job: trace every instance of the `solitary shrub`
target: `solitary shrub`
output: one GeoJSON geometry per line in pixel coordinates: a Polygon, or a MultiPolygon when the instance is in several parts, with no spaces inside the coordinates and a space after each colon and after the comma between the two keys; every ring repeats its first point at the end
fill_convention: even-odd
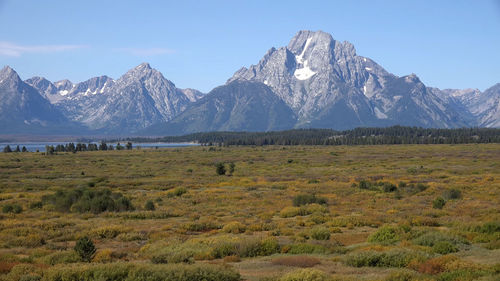
{"type": "Polygon", "coordinates": [[[226,174],[226,170],[224,164],[225,163],[220,162],[216,164],[216,171],[217,175],[224,175],[226,174]]]}
{"type": "Polygon", "coordinates": [[[405,267],[412,261],[425,260],[428,256],[425,254],[408,250],[398,249],[394,249],[386,252],[368,251],[358,252],[347,255],[344,259],[344,263],[351,266],[358,267],[362,267],[366,266],[373,267],[405,267]]]}
{"type": "Polygon", "coordinates": [[[459,199],[462,197],[461,191],[459,189],[453,188],[451,189],[449,189],[445,191],[444,190],[443,197],[448,200],[459,199]]]}
{"type": "Polygon", "coordinates": [[[227,224],[222,228],[222,231],[229,233],[231,233],[236,234],[245,232],[246,228],[246,226],[239,222],[234,221],[227,224]]]}
{"type": "Polygon", "coordinates": [[[458,248],[454,245],[451,243],[447,241],[440,241],[436,243],[435,243],[432,248],[435,253],[442,254],[446,254],[453,253],[458,251],[458,248]]]}
{"type": "Polygon", "coordinates": [[[397,190],[397,188],[394,184],[387,182],[385,182],[383,186],[384,193],[385,192],[393,192],[397,190]]]}
{"type": "Polygon", "coordinates": [[[442,197],[438,197],[432,202],[433,208],[437,209],[441,209],[445,206],[446,202],[442,197]]]}
{"type": "Polygon", "coordinates": [[[391,244],[399,240],[399,236],[398,233],[397,228],[396,228],[392,226],[383,226],[374,233],[368,237],[368,242],[377,243],[387,244],[391,244]]]}
{"type": "Polygon", "coordinates": [[[84,236],[77,241],[75,246],[74,248],[75,252],[79,255],[82,260],[85,261],[90,262],[94,256],[96,251],[95,245],[93,243],[87,236],[84,236]]]}
{"type": "Polygon", "coordinates": [[[110,249],[104,249],[99,251],[98,251],[93,259],[94,262],[105,263],[113,262],[112,261],[113,259],[112,254],[112,250],[110,249]]]}
{"type": "Polygon", "coordinates": [[[422,183],[418,183],[416,186],[416,188],[419,189],[417,190],[421,192],[426,190],[429,186],[422,183]]]}
{"type": "Polygon", "coordinates": [[[301,206],[303,205],[316,203],[322,205],[328,204],[326,199],[321,197],[317,197],[313,194],[299,194],[301,195],[296,195],[293,199],[293,205],[296,206],[301,206]]]}
{"type": "Polygon", "coordinates": [[[65,250],[67,251],[59,251],[55,252],[43,257],[42,260],[43,263],[51,265],[61,264],[74,263],[81,262],[81,259],[79,255],[74,251],[70,250],[65,250]]]}
{"type": "Polygon", "coordinates": [[[361,180],[358,185],[359,188],[362,189],[370,189],[372,186],[371,182],[365,180],[361,180]]]}
{"type": "Polygon", "coordinates": [[[456,246],[460,244],[466,244],[469,242],[468,241],[462,238],[456,236],[452,236],[439,232],[429,232],[413,240],[413,243],[417,245],[432,247],[441,242],[447,242],[454,246],[456,246]]]}
{"type": "Polygon", "coordinates": [[[329,240],[330,238],[330,232],[327,228],[323,227],[316,227],[311,230],[311,237],[316,240],[329,240]]]}
{"type": "Polygon", "coordinates": [[[31,202],[29,206],[30,209],[41,209],[43,207],[43,203],[40,201],[36,201],[38,202],[31,202]]]}
{"type": "Polygon", "coordinates": [[[276,265],[280,265],[296,267],[301,267],[305,268],[308,267],[312,267],[321,263],[319,259],[315,257],[305,256],[287,256],[285,257],[280,257],[272,259],[271,263],[276,265]]]}
{"type": "Polygon", "coordinates": [[[177,197],[181,196],[186,193],[187,193],[187,189],[184,187],[178,187],[173,190],[167,193],[167,197],[173,197],[177,196],[177,197]]]}
{"type": "Polygon", "coordinates": [[[153,202],[154,201],[148,200],[145,205],[145,209],[149,211],[153,211],[155,210],[155,206],[153,202]]]}
{"type": "Polygon", "coordinates": [[[483,233],[492,234],[496,232],[500,232],[500,221],[495,221],[497,222],[488,222],[481,226],[476,229],[477,232],[483,233]]]}
{"type": "Polygon", "coordinates": [[[280,212],[280,217],[285,218],[294,217],[300,215],[301,211],[301,208],[297,207],[284,207],[280,212]]]}
{"type": "Polygon", "coordinates": [[[2,212],[5,213],[11,213],[18,214],[22,212],[22,207],[20,205],[16,204],[7,204],[2,207],[2,212]]]}

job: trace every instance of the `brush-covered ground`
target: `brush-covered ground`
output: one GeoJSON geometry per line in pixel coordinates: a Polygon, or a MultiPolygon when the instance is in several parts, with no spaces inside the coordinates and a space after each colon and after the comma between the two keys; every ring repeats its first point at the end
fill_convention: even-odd
{"type": "Polygon", "coordinates": [[[315,146],[199,147],[173,149],[63,153],[48,156],[41,153],[0,153],[0,280],[110,280],[376,280],[500,280],[500,144],[476,145],[315,146]],[[88,262],[74,250],[75,242],[86,235],[98,249],[88,262]],[[224,163],[225,175],[218,174],[224,172],[218,163],[224,163]]]}

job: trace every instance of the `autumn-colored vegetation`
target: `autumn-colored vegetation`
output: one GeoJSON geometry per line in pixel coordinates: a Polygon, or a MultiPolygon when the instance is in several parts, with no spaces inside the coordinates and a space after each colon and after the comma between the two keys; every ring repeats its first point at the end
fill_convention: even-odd
{"type": "Polygon", "coordinates": [[[76,153],[56,152],[51,156],[40,153],[0,153],[0,280],[295,280],[500,280],[500,144],[465,144],[461,145],[441,145],[196,147],[149,150],[89,151],[76,153]]]}

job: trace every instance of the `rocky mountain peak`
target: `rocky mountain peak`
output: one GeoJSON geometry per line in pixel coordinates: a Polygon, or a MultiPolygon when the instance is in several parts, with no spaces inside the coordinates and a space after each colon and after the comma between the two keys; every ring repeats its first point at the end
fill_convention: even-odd
{"type": "Polygon", "coordinates": [[[0,71],[0,82],[8,80],[13,80],[11,81],[19,82],[20,80],[20,78],[16,71],[15,71],[9,66],[4,66],[0,71]]]}

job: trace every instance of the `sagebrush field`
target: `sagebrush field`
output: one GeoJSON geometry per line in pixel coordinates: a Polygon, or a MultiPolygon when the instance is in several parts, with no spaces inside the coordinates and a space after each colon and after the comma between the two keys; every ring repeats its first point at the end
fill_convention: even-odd
{"type": "Polygon", "coordinates": [[[500,280],[500,144],[471,144],[464,145],[315,146],[199,147],[165,149],[80,152],[45,155],[41,153],[0,153],[0,280],[336,280],[500,280]],[[86,256],[75,250],[75,243],[86,236],[97,249],[86,256]]]}

